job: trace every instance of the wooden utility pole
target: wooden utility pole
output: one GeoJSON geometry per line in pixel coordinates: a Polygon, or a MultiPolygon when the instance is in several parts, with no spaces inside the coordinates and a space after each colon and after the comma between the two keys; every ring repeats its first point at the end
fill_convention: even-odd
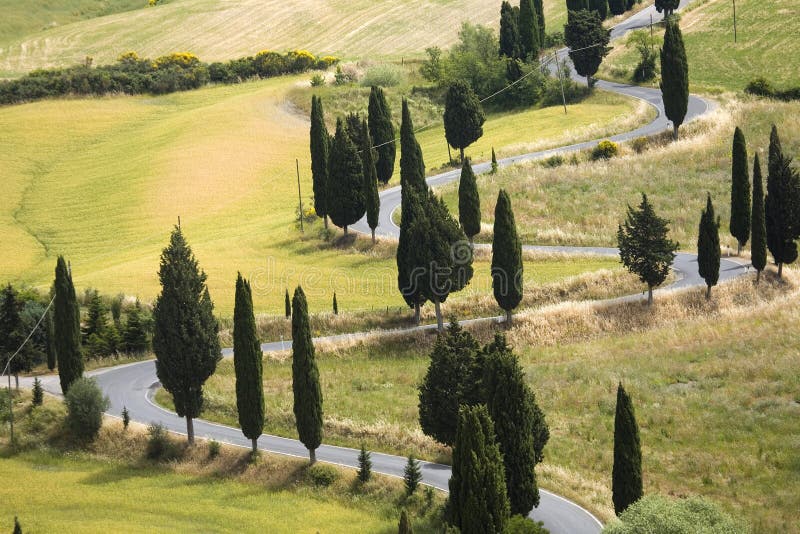
{"type": "Polygon", "coordinates": [[[737,30],[736,9],[736,0],[733,0],[733,16],[734,36],[734,41],[736,44],[737,40],[737,30]]]}
{"type": "Polygon", "coordinates": [[[555,62],[557,71],[557,74],[560,84],[563,105],[565,114],[567,114],[567,107],[566,103],[565,96],[563,81],[561,73],[560,63],[556,52],[553,52],[555,62]]]}
{"type": "Polygon", "coordinates": [[[296,159],[297,181],[298,188],[299,210],[299,216],[301,231],[301,233],[304,233],[303,212],[303,206],[302,201],[300,180],[299,167],[299,159],[296,159]]]}

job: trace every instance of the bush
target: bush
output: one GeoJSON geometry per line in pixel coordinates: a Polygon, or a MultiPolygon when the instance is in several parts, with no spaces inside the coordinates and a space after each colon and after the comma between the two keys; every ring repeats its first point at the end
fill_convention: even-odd
{"type": "Polygon", "coordinates": [[[321,464],[317,463],[309,467],[306,472],[308,479],[314,486],[323,487],[327,487],[333,484],[339,477],[339,472],[333,466],[326,464],[321,464]]]}
{"type": "Polygon", "coordinates": [[[746,93],[759,96],[773,96],[775,93],[775,89],[769,81],[763,77],[758,77],[749,82],[745,89],[746,93]]]}
{"type": "Polygon", "coordinates": [[[609,140],[605,140],[598,143],[598,145],[592,150],[591,159],[595,161],[602,159],[610,159],[618,155],[619,151],[619,145],[609,140]]]}
{"type": "Polygon", "coordinates": [[[342,66],[338,64],[334,78],[334,84],[338,86],[351,84],[358,81],[358,72],[355,66],[351,64],[342,66]]]}
{"type": "Polygon", "coordinates": [[[535,522],[521,515],[513,515],[510,519],[507,525],[506,534],[547,534],[549,531],[545,529],[542,522],[535,522]]]}
{"type": "Polygon", "coordinates": [[[403,79],[403,74],[402,70],[395,66],[390,64],[383,64],[368,68],[359,84],[366,87],[378,86],[383,87],[393,87],[399,85],[403,79]]]}
{"type": "Polygon", "coordinates": [[[620,515],[619,520],[608,524],[603,532],[607,534],[636,534],[644,532],[666,532],[674,534],[743,534],[749,531],[748,527],[723,512],[712,502],[696,497],[685,499],[673,499],[655,494],[646,496],[630,506],[620,515]]]}
{"type": "Polygon", "coordinates": [[[175,459],[179,457],[180,453],[179,447],[170,437],[167,430],[162,424],[152,423],[148,428],[148,440],[146,450],[146,455],[148,459],[158,461],[167,461],[175,459]]]}
{"type": "Polygon", "coordinates": [[[565,44],[563,31],[557,31],[546,35],[544,48],[562,48],[565,44]]]}
{"type": "Polygon", "coordinates": [[[312,87],[320,87],[325,85],[325,77],[321,74],[318,73],[313,75],[310,81],[310,83],[312,87]]]}
{"type": "Polygon", "coordinates": [[[37,376],[34,381],[32,392],[32,402],[33,406],[41,406],[43,403],[43,389],[40,381],[37,376]]]}
{"type": "Polygon", "coordinates": [[[208,455],[210,459],[214,459],[214,458],[218,457],[221,451],[221,444],[215,440],[212,439],[208,444],[208,455]]]}
{"type": "Polygon", "coordinates": [[[636,138],[631,142],[631,146],[634,151],[639,154],[645,151],[649,145],[651,141],[646,137],[642,136],[636,138]]]}
{"type": "Polygon", "coordinates": [[[103,413],[109,406],[109,399],[105,397],[94,379],[84,377],[77,380],[71,385],[65,397],[65,401],[67,408],[67,425],[73,436],[81,440],[90,441],[96,437],[102,425],[103,413]]]}
{"type": "Polygon", "coordinates": [[[542,160],[541,165],[546,168],[556,168],[562,166],[565,162],[564,156],[560,154],[557,154],[542,160]]]}

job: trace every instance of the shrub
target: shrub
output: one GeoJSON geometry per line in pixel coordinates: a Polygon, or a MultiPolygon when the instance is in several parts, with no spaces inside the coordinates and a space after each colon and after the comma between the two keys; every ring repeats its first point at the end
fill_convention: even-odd
{"type": "Polygon", "coordinates": [[[221,444],[215,440],[212,439],[208,444],[208,455],[210,459],[214,459],[214,458],[218,457],[221,451],[221,444]]]}
{"type": "Polygon", "coordinates": [[[327,487],[333,484],[339,477],[339,472],[333,466],[326,464],[321,464],[317,463],[309,467],[306,472],[308,479],[314,486],[323,487],[327,487]]]}
{"type": "Polygon", "coordinates": [[[320,87],[325,85],[325,77],[321,74],[318,73],[313,75],[310,81],[310,83],[312,87],[320,87]]]}
{"type": "Polygon", "coordinates": [[[750,81],[745,88],[746,93],[759,96],[773,96],[775,93],[775,89],[769,81],[763,77],[759,77],[750,81]]]}
{"type": "Polygon", "coordinates": [[[351,64],[342,66],[338,64],[334,78],[334,85],[346,85],[354,83],[358,81],[358,72],[355,66],[351,64]]]}
{"type": "Polygon", "coordinates": [[[317,64],[317,60],[313,54],[306,50],[297,50],[287,53],[285,61],[286,67],[289,72],[303,72],[312,68],[317,64]]]}
{"type": "Polygon", "coordinates": [[[635,138],[631,143],[631,147],[638,155],[646,150],[650,143],[649,138],[642,136],[635,138]]]}
{"type": "Polygon", "coordinates": [[[547,534],[549,531],[545,529],[542,522],[535,522],[521,515],[513,515],[510,519],[507,525],[506,534],[547,534]]]}
{"type": "Polygon", "coordinates": [[[90,441],[96,437],[102,425],[103,413],[109,406],[109,399],[105,397],[94,379],[84,377],[77,380],[71,385],[65,397],[65,401],[67,408],[67,425],[73,436],[81,440],[90,441]]]}
{"type": "Polygon", "coordinates": [[[619,151],[619,145],[609,140],[605,140],[598,143],[598,145],[592,150],[591,159],[595,161],[602,159],[610,159],[618,155],[619,151]]]}
{"type": "Polygon", "coordinates": [[[127,429],[129,425],[130,421],[130,415],[128,409],[127,411],[127,407],[123,407],[123,409],[121,415],[124,430],[125,429],[127,429]]]}
{"type": "Polygon", "coordinates": [[[561,166],[565,163],[565,159],[562,154],[557,154],[544,159],[541,163],[543,167],[548,168],[556,168],[561,166]]]}
{"type": "Polygon", "coordinates": [[[315,68],[325,70],[331,66],[339,63],[340,59],[334,56],[324,56],[318,59],[316,63],[315,68]]]}
{"type": "Polygon", "coordinates": [[[368,87],[376,86],[385,87],[393,87],[399,85],[403,77],[403,73],[400,69],[393,65],[387,64],[383,64],[369,68],[365,73],[360,82],[361,86],[368,87]]]}
{"type": "Polygon", "coordinates": [[[551,33],[547,34],[545,39],[544,48],[562,48],[565,44],[563,31],[558,31],[551,33]]]}
{"type": "Polygon", "coordinates": [[[644,497],[630,506],[620,515],[619,520],[607,525],[603,532],[607,534],[633,534],[641,532],[668,532],[672,534],[741,534],[749,531],[748,527],[723,512],[713,503],[707,500],[695,497],[684,499],[672,499],[656,494],[644,497]]]}
{"type": "Polygon", "coordinates": [[[146,455],[148,459],[159,461],[168,461],[179,457],[180,453],[179,448],[170,437],[165,427],[162,424],[152,423],[148,427],[148,440],[146,450],[146,455]]]}
{"type": "Polygon", "coordinates": [[[41,382],[38,378],[35,378],[32,391],[32,404],[35,406],[41,406],[43,403],[43,390],[41,382]]]}

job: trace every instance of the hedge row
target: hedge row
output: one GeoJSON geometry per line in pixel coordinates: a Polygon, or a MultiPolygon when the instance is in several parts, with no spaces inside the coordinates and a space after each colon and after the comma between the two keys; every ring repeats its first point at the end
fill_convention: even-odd
{"type": "Polygon", "coordinates": [[[769,81],[764,78],[756,78],[749,83],[745,89],[746,93],[760,96],[774,98],[780,100],[787,101],[800,100],[800,87],[796,87],[784,90],[775,89],[769,81]]]}

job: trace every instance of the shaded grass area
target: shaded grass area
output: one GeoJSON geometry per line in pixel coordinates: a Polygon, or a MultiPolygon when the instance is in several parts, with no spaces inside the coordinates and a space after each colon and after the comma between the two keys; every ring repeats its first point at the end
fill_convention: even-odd
{"type": "MultiPolygon", "coordinates": [[[[785,154],[792,156],[800,149],[799,104],[746,99],[742,101],[726,101],[707,117],[690,123],[682,128],[682,139],[675,143],[658,141],[640,156],[625,146],[621,157],[606,161],[569,164],[567,155],[565,165],[550,169],[537,162],[517,165],[501,169],[496,175],[482,175],[478,177],[483,223],[491,224],[498,192],[502,187],[510,194],[521,239],[527,244],[552,244],[616,246],[616,229],[625,216],[627,204],[638,205],[644,191],[659,214],[671,220],[671,238],[678,241],[684,251],[696,248],[697,227],[707,192],[711,193],[716,212],[721,218],[720,238],[723,246],[735,251],[736,242],[728,233],[730,206],[730,152],[734,128],[738,124],[746,134],[750,159],[758,150],[764,163],[772,123],[778,126],[785,154]]],[[[451,210],[457,207],[457,186],[449,185],[439,189],[451,210]]]]}
{"type": "MultiPolygon", "coordinates": [[[[737,26],[737,42],[734,42],[732,2],[725,0],[708,0],[682,14],[681,23],[689,62],[690,86],[695,91],[719,90],[742,91],[749,81],[760,76],[767,78],[780,88],[800,86],[800,71],[795,60],[800,50],[800,43],[796,37],[800,27],[800,7],[794,0],[773,0],[765,3],[755,0],[736,0],[737,26]]],[[[639,59],[635,48],[627,47],[620,41],[614,44],[614,49],[604,61],[600,72],[601,76],[628,82],[639,59]]],[[[664,30],[656,29],[660,40],[664,30]]]]}

